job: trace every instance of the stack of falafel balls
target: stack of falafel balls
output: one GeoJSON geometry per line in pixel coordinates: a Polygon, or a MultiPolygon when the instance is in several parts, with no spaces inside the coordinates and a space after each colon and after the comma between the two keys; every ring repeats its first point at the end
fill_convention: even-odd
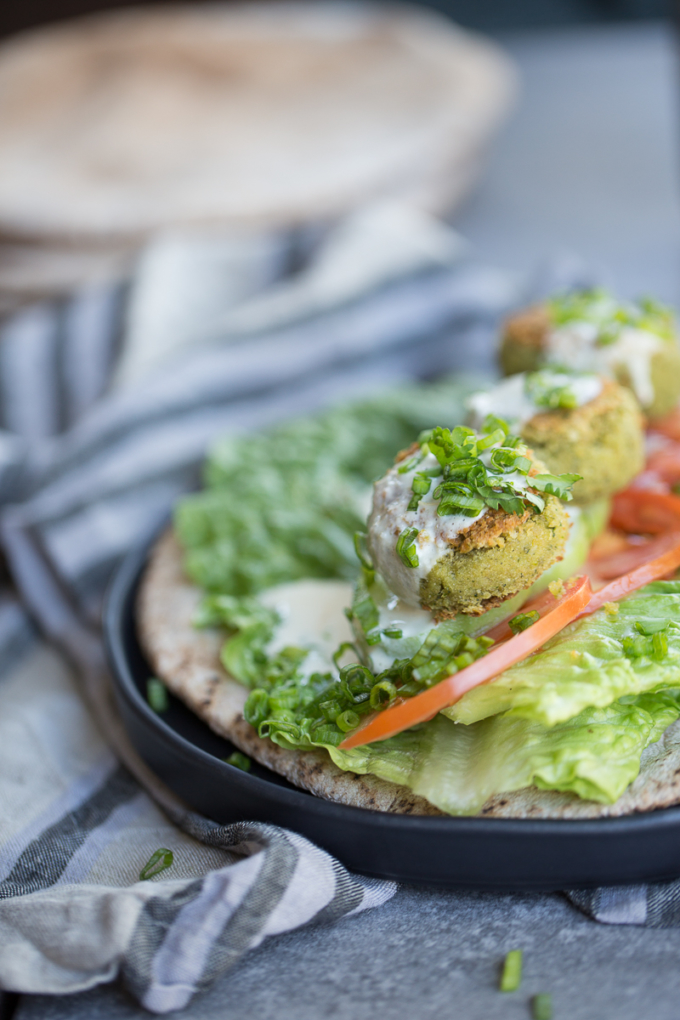
{"type": "Polygon", "coordinates": [[[490,419],[503,420],[511,433],[520,438],[533,465],[525,480],[529,491],[536,486],[536,477],[572,478],[571,484],[545,498],[542,511],[526,503],[524,513],[508,512],[490,502],[476,519],[448,524],[442,507],[433,506],[431,496],[400,505],[411,494],[404,491],[404,466],[395,465],[376,486],[368,540],[375,563],[390,588],[406,604],[428,610],[439,621],[459,614],[482,615],[548,579],[547,571],[564,560],[563,578],[582,568],[590,543],[607,525],[613,495],[626,488],[645,465],[644,418],[660,416],[675,408],[680,397],[680,350],[675,319],[669,310],[649,299],[627,304],[598,289],[554,298],[511,316],[503,327],[499,357],[506,378],[492,389],[469,398],[469,425],[483,435],[490,419]],[[395,553],[394,536],[403,538],[407,526],[412,528],[414,558],[420,569],[404,570],[395,553]],[[579,534],[580,550],[569,552],[579,534]]]}

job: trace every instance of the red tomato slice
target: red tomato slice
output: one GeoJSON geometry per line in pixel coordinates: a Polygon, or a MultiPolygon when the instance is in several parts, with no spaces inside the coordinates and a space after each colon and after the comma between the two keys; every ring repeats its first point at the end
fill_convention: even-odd
{"type": "Polygon", "coordinates": [[[340,749],[348,749],[388,738],[419,723],[429,720],[441,710],[454,704],[468,691],[492,680],[506,669],[528,656],[580,615],[593,596],[588,577],[578,577],[569,584],[565,593],[537,622],[524,631],[514,636],[462,670],[410,699],[403,699],[390,707],[368,718],[365,724],[343,740],[340,749]]]}
{"type": "Polygon", "coordinates": [[[492,638],[497,644],[513,637],[513,632],[509,626],[509,621],[519,614],[537,611],[542,617],[548,609],[556,606],[559,597],[554,596],[549,590],[546,590],[526,603],[520,608],[489,630],[484,632],[486,636],[492,638]]]}
{"type": "Polygon", "coordinates": [[[649,429],[667,436],[672,439],[680,442],[680,406],[667,415],[661,418],[653,420],[649,422],[649,429]]]}
{"type": "Polygon", "coordinates": [[[592,566],[598,577],[603,581],[607,581],[629,573],[641,566],[648,563],[668,549],[668,535],[663,535],[649,541],[631,541],[624,548],[605,556],[601,556],[592,561],[592,566]]]}
{"type": "Polygon", "coordinates": [[[579,615],[591,614],[608,602],[615,601],[653,581],[664,577],[680,566],[680,530],[665,535],[647,545],[647,555],[654,553],[654,558],[611,582],[593,594],[587,606],[579,615]]]}
{"type": "Polygon", "coordinates": [[[680,531],[680,498],[670,494],[644,489],[634,489],[630,488],[614,496],[610,523],[612,527],[635,534],[661,534],[671,531],[680,531]]]}
{"type": "Polygon", "coordinates": [[[672,485],[680,479],[680,443],[673,442],[651,453],[647,461],[643,474],[650,472],[665,482],[672,485]]]}

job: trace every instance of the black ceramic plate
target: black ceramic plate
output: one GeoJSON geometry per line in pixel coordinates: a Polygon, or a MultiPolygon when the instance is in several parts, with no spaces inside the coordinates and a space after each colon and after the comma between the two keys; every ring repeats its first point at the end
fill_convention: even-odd
{"type": "Polygon", "coordinates": [[[339,858],[349,868],[369,875],[432,884],[494,888],[551,889],[668,879],[680,876],[680,807],[620,818],[585,821],[510,820],[475,818],[422,817],[380,813],[327,802],[298,789],[255,762],[251,773],[245,773],[223,761],[235,748],[215,734],[179,701],[171,697],[169,710],[160,717],[150,709],[143,694],[150,671],[136,638],[134,609],[139,579],[148,555],[148,544],[128,555],[112,583],[105,614],[105,632],[119,708],[129,736],[146,763],[191,807],[220,822],[261,819],[298,831],[339,858]]]}

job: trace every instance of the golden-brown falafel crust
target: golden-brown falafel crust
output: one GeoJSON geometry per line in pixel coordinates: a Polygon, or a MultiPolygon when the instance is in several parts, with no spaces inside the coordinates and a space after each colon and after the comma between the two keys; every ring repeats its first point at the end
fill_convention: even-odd
{"type": "Polygon", "coordinates": [[[582,480],[574,484],[573,493],[576,503],[586,504],[609,496],[622,489],[642,470],[644,463],[643,419],[634,395],[616,382],[604,380],[600,395],[581,407],[571,410],[555,410],[535,415],[521,429],[522,438],[549,470],[555,474],[574,473],[582,475],[582,480]]]}
{"type": "Polygon", "coordinates": [[[500,364],[504,375],[513,375],[521,372],[538,370],[544,363],[545,340],[550,328],[550,318],[546,305],[538,305],[530,307],[507,318],[503,325],[499,357],[500,364]]]}
{"type": "MultiPolygon", "coordinates": [[[[654,396],[653,402],[643,410],[651,418],[663,416],[674,409],[680,399],[680,347],[677,342],[665,341],[663,345],[652,357],[650,366],[651,380],[654,396]]],[[[622,384],[630,387],[631,381],[626,370],[617,371],[617,377],[622,384]]]]}
{"type": "Polygon", "coordinates": [[[539,514],[528,509],[522,516],[507,514],[501,510],[491,510],[453,541],[451,550],[438,561],[420,585],[420,602],[439,620],[451,618],[460,613],[476,616],[514,596],[519,591],[528,589],[549,566],[562,559],[569,528],[569,518],[557,497],[547,496],[544,511],[539,514]]]}
{"type": "MultiPolygon", "coordinates": [[[[535,305],[511,316],[504,322],[498,355],[502,373],[507,376],[523,372],[536,371],[545,365],[546,338],[551,324],[547,305],[535,305]]],[[[659,417],[670,412],[680,400],[680,345],[678,341],[662,340],[658,350],[652,355],[650,363],[651,382],[654,395],[652,403],[642,408],[649,417],[659,417]]],[[[618,382],[628,389],[633,389],[630,375],[625,366],[616,366],[615,375],[618,382]]]]}

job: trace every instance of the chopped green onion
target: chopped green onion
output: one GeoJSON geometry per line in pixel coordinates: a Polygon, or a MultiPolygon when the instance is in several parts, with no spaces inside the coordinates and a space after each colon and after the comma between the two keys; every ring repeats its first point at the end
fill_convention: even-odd
{"type": "Polygon", "coordinates": [[[497,443],[501,443],[504,441],[506,434],[506,429],[498,428],[477,441],[477,449],[478,453],[483,451],[497,443]]]}
{"type": "Polygon", "coordinates": [[[409,567],[416,568],[419,564],[415,541],[419,533],[419,528],[410,528],[404,530],[399,536],[396,545],[396,551],[404,564],[409,567]]]}
{"type": "Polygon", "coordinates": [[[544,474],[537,474],[530,479],[530,484],[535,488],[549,495],[554,495],[563,500],[570,501],[573,497],[571,490],[574,483],[581,480],[582,476],[575,474],[564,474],[557,476],[546,473],[544,474]]]}
{"type": "Polygon", "coordinates": [[[370,695],[370,705],[375,710],[384,708],[397,695],[397,689],[395,685],[386,679],[375,684],[372,689],[370,695]]]}
{"type": "Polygon", "coordinates": [[[140,872],[139,877],[139,881],[146,881],[168,869],[174,864],[174,856],[172,851],[166,848],[158,848],[152,855],[140,872]]]}
{"type": "Polygon", "coordinates": [[[424,458],[425,453],[422,449],[419,453],[414,456],[409,458],[400,464],[397,470],[399,474],[404,474],[415,468],[424,458]]]}
{"type": "Polygon", "coordinates": [[[358,653],[355,646],[352,642],[346,641],[341,643],[332,656],[332,663],[340,670],[339,661],[346,652],[351,651],[356,657],[358,653]]]}
{"type": "Polygon", "coordinates": [[[666,633],[659,632],[652,635],[652,644],[653,648],[652,653],[652,657],[658,661],[663,660],[668,655],[668,639],[666,633]]]}
{"type": "Polygon", "coordinates": [[[483,424],[482,431],[485,433],[493,432],[499,429],[503,431],[505,437],[507,436],[510,430],[507,421],[492,414],[488,414],[485,419],[483,424]]]}
{"type": "Polygon", "coordinates": [[[623,651],[626,657],[631,659],[636,658],[640,658],[649,654],[653,650],[651,643],[650,638],[645,636],[639,636],[637,637],[624,637],[622,641],[623,651]]]}
{"type": "Polygon", "coordinates": [[[153,677],[147,680],[146,687],[147,701],[151,708],[157,713],[164,713],[169,707],[169,699],[167,690],[163,683],[157,678],[153,677]]]}
{"type": "Polygon", "coordinates": [[[360,721],[360,716],[355,712],[351,710],[346,710],[335,717],[335,725],[343,732],[348,732],[358,726],[360,721]]]}
{"type": "Polygon", "coordinates": [[[379,623],[379,613],[375,602],[370,594],[366,593],[363,598],[354,604],[353,609],[353,614],[360,624],[363,631],[367,633],[375,629],[379,623]]]}
{"type": "Polygon", "coordinates": [[[362,566],[369,571],[374,571],[374,566],[372,560],[368,552],[366,541],[367,537],[365,533],[357,531],[353,536],[355,552],[362,566]]]}
{"type": "Polygon", "coordinates": [[[534,996],[532,1000],[532,1012],[533,1020],[552,1020],[553,1015],[552,1004],[552,996],[548,993],[541,993],[534,996]]]}
{"type": "Polygon", "coordinates": [[[238,751],[236,751],[223,760],[226,763],[243,771],[249,772],[251,768],[251,760],[248,756],[238,751]]]}
{"type": "Polygon", "coordinates": [[[401,639],[403,635],[403,631],[401,629],[392,627],[387,627],[389,628],[384,628],[382,632],[384,636],[393,639],[401,639]]]}
{"type": "Polygon", "coordinates": [[[641,635],[651,636],[661,632],[665,632],[668,628],[669,622],[668,620],[660,620],[639,620],[635,622],[635,628],[641,635]]]}
{"type": "Polygon", "coordinates": [[[505,958],[499,988],[500,992],[514,992],[520,987],[522,976],[522,950],[512,950],[507,953],[505,958]]]}
{"type": "Polygon", "coordinates": [[[470,665],[475,659],[473,653],[469,652],[464,652],[454,657],[453,661],[458,671],[461,670],[470,665]]]}
{"type": "Polygon", "coordinates": [[[414,494],[411,498],[407,507],[407,511],[411,512],[416,511],[421,500],[422,496],[418,494],[414,494]]]}
{"type": "Polygon", "coordinates": [[[422,473],[416,473],[412,481],[412,491],[417,494],[422,496],[429,492],[431,484],[431,478],[422,473]]]}
{"type": "Polygon", "coordinates": [[[532,611],[525,613],[521,613],[509,620],[508,625],[513,634],[518,634],[529,628],[540,619],[540,615],[538,611],[532,611]]]}

